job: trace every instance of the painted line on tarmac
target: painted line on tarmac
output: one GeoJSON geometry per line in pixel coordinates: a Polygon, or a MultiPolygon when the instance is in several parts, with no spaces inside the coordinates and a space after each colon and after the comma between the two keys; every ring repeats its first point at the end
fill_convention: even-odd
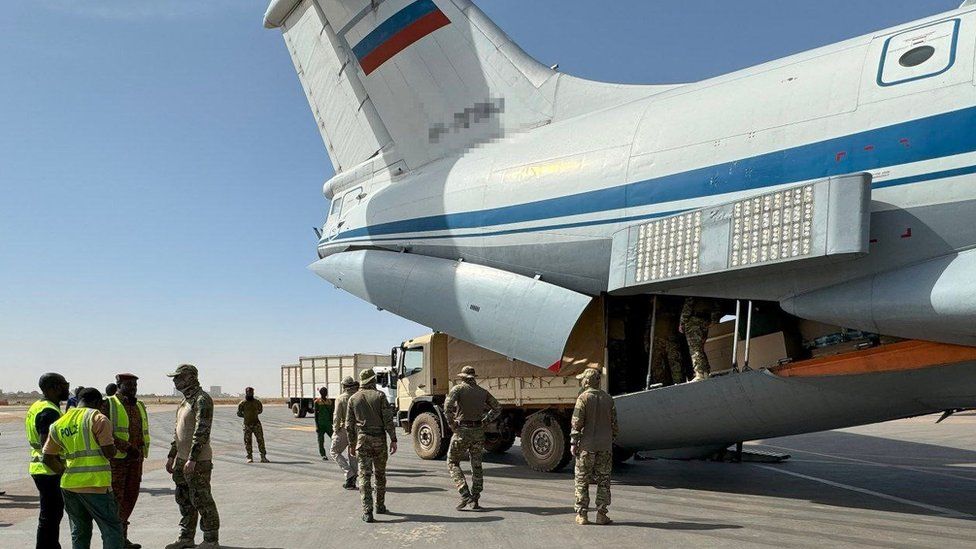
{"type": "Polygon", "coordinates": [[[976,516],[947,508],[907,499],[855,486],[778,468],[766,465],[757,464],[753,464],[755,467],[816,482],[830,486],[846,490],[864,494],[895,502],[932,511],[951,518],[976,518],[976,516]]]}
{"type": "Polygon", "coordinates": [[[919,467],[908,465],[886,463],[858,458],[816,452],[807,450],[803,450],[771,445],[765,445],[773,448],[808,454],[837,460],[841,460],[866,465],[905,470],[926,474],[951,478],[955,480],[962,480],[976,482],[976,478],[944,472],[936,471],[929,467],[919,467]]]}

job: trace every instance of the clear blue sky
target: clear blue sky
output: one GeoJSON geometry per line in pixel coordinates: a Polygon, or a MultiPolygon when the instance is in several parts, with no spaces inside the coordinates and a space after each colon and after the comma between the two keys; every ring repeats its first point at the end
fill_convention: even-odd
{"type": "MultiPolygon", "coordinates": [[[[322,223],[327,207],[320,186],[333,172],[279,32],[262,29],[265,0],[7,0],[0,27],[0,389],[32,389],[42,371],[61,371],[74,383],[103,387],[119,370],[138,373],[144,390],[170,392],[171,386],[163,374],[182,361],[199,365],[204,384],[219,384],[234,393],[251,384],[262,394],[278,394],[278,366],[303,354],[386,351],[395,343],[425,330],[339,292],[305,269],[315,258],[313,227],[322,223]]],[[[694,81],[957,7],[960,0],[677,1],[485,0],[478,5],[532,55],[569,73],[600,80],[649,83],[694,81]]]]}

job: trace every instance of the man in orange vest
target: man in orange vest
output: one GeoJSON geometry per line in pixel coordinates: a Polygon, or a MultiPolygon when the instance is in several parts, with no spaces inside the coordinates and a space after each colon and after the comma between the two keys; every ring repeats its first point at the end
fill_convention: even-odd
{"type": "Polygon", "coordinates": [[[59,536],[60,524],[64,514],[64,503],[60,487],[61,474],[44,464],[42,449],[47,440],[50,428],[61,416],[60,404],[70,396],[70,385],[61,374],[53,373],[46,373],[39,378],[39,386],[44,398],[33,403],[29,409],[25,419],[26,434],[30,449],[29,473],[37,488],[40,499],[40,508],[36,538],[36,549],[60,549],[59,536]]]}

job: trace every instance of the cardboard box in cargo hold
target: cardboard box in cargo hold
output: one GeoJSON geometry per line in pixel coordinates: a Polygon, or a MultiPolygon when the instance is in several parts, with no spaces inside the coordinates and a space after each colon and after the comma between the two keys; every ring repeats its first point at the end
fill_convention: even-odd
{"type": "MultiPolygon", "coordinates": [[[[749,366],[754,369],[774,367],[780,360],[789,356],[783,331],[770,334],[750,339],[750,346],[749,366]]],[[[712,330],[704,348],[713,372],[726,370],[731,367],[732,357],[732,331],[712,337],[712,330]]],[[[745,341],[741,339],[738,343],[738,364],[743,366],[745,358],[745,341]]]]}

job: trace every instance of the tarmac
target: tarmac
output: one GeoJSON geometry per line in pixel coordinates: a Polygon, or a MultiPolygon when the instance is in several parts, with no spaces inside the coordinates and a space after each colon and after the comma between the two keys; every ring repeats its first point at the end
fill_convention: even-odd
{"type": "MultiPolygon", "coordinates": [[[[271,464],[245,464],[240,423],[232,406],[218,406],[212,438],[215,454],[213,489],[221,517],[221,543],[227,548],[412,547],[475,545],[486,548],[637,546],[658,547],[928,547],[943,549],[976,545],[976,414],[958,414],[937,425],[933,416],[751,443],[747,448],[789,453],[793,458],[779,464],[649,460],[628,462],[613,474],[611,526],[574,525],[572,467],[557,473],[537,473],[524,466],[518,445],[503,455],[486,456],[486,490],[482,497],[483,511],[455,511],[457,496],[443,461],[423,461],[413,452],[409,436],[400,432],[401,450],[389,460],[387,504],[393,515],[377,515],[377,524],[362,523],[358,493],[340,489],[342,475],[335,463],[318,458],[312,417],[297,420],[283,405],[266,406],[263,421],[271,464]]],[[[33,483],[26,474],[27,450],[23,427],[24,408],[0,407],[0,491],[0,548],[33,547],[38,500],[33,483]]],[[[130,530],[130,538],[148,548],[159,548],[177,538],[179,517],[172,483],[163,466],[173,427],[174,406],[152,406],[150,411],[153,446],[130,530]]],[[[71,547],[67,518],[62,523],[61,544],[71,547]]]]}

